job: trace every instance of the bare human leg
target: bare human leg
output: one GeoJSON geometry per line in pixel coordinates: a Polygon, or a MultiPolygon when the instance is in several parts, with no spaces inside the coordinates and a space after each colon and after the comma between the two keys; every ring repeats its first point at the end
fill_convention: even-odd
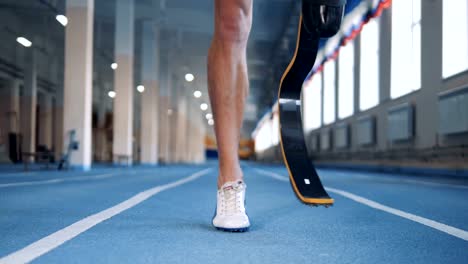
{"type": "Polygon", "coordinates": [[[245,103],[249,88],[246,57],[246,49],[252,21],[252,0],[215,0],[215,30],[208,56],[208,76],[209,94],[215,122],[215,132],[217,141],[219,157],[219,168],[218,189],[226,182],[241,180],[244,178],[240,166],[238,154],[238,147],[245,103]]]}

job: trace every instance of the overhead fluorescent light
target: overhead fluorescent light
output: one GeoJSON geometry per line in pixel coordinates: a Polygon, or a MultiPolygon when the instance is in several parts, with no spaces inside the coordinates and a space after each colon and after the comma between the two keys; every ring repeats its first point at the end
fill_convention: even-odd
{"type": "Polygon", "coordinates": [[[25,47],[30,47],[32,46],[32,42],[27,39],[24,37],[19,37],[16,39],[18,43],[19,43],[25,47]]]}
{"type": "Polygon", "coordinates": [[[65,27],[66,25],[67,27],[68,22],[68,18],[64,15],[59,14],[59,15],[56,16],[56,20],[65,27]]]}
{"type": "Polygon", "coordinates": [[[192,82],[194,79],[195,78],[193,74],[191,73],[187,73],[185,76],[185,80],[188,82],[192,82]]]}
{"type": "Polygon", "coordinates": [[[193,95],[194,95],[195,98],[200,98],[202,96],[202,92],[197,90],[198,91],[195,91],[193,95]]]}

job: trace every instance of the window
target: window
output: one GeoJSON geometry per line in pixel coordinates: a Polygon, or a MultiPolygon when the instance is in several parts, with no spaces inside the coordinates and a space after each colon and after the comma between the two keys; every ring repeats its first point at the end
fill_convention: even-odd
{"type": "Polygon", "coordinates": [[[274,146],[278,145],[280,141],[279,128],[280,130],[279,123],[279,112],[277,111],[275,111],[271,120],[271,144],[274,146]]]}
{"type": "Polygon", "coordinates": [[[340,119],[348,117],[352,115],[354,111],[354,44],[350,41],[346,46],[342,47],[339,54],[339,62],[338,69],[339,67],[338,92],[338,116],[340,119]]]}
{"type": "Polygon", "coordinates": [[[255,137],[255,151],[257,152],[261,152],[266,150],[270,147],[272,146],[272,128],[271,123],[267,121],[268,122],[263,122],[263,123],[259,128],[255,137]]]}
{"type": "Polygon", "coordinates": [[[272,116],[267,116],[262,119],[258,128],[257,129],[256,134],[254,134],[255,146],[255,152],[261,152],[279,144],[280,140],[279,133],[279,112],[274,110],[272,116]]]}
{"type": "Polygon", "coordinates": [[[452,0],[448,1],[443,1],[443,77],[446,78],[466,70],[468,70],[468,4],[467,0],[452,0]]]}
{"type": "Polygon", "coordinates": [[[375,19],[370,21],[367,25],[365,25],[361,33],[360,44],[360,97],[359,106],[360,110],[366,110],[379,104],[379,25],[378,23],[379,19],[375,19]]]}
{"type": "Polygon", "coordinates": [[[324,117],[323,124],[332,124],[335,120],[335,87],[336,89],[335,80],[335,61],[331,60],[325,63],[323,72],[324,76],[324,113],[324,117]]]}
{"type": "Polygon", "coordinates": [[[322,77],[321,73],[316,73],[311,80],[307,81],[304,85],[303,92],[303,109],[304,113],[303,116],[304,130],[307,132],[321,127],[322,123],[322,77]]]}
{"type": "Polygon", "coordinates": [[[421,87],[421,0],[394,0],[392,3],[392,42],[391,71],[391,98],[396,98],[417,90],[421,87]]]}

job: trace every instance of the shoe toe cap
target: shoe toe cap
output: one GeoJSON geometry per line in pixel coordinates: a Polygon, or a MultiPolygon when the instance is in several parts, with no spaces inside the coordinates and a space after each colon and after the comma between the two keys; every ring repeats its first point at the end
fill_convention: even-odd
{"type": "Polygon", "coordinates": [[[249,227],[250,223],[248,217],[245,215],[237,215],[235,216],[217,217],[213,220],[213,224],[215,227],[228,228],[228,229],[235,228],[242,228],[249,227]]]}

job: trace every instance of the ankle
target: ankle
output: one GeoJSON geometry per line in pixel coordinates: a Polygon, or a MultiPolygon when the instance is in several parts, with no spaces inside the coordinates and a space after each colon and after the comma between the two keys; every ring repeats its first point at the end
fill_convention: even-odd
{"type": "Polygon", "coordinates": [[[239,165],[237,168],[229,169],[228,170],[220,168],[219,170],[218,183],[218,189],[222,187],[225,183],[230,182],[243,181],[243,174],[241,169],[239,165]]]}

